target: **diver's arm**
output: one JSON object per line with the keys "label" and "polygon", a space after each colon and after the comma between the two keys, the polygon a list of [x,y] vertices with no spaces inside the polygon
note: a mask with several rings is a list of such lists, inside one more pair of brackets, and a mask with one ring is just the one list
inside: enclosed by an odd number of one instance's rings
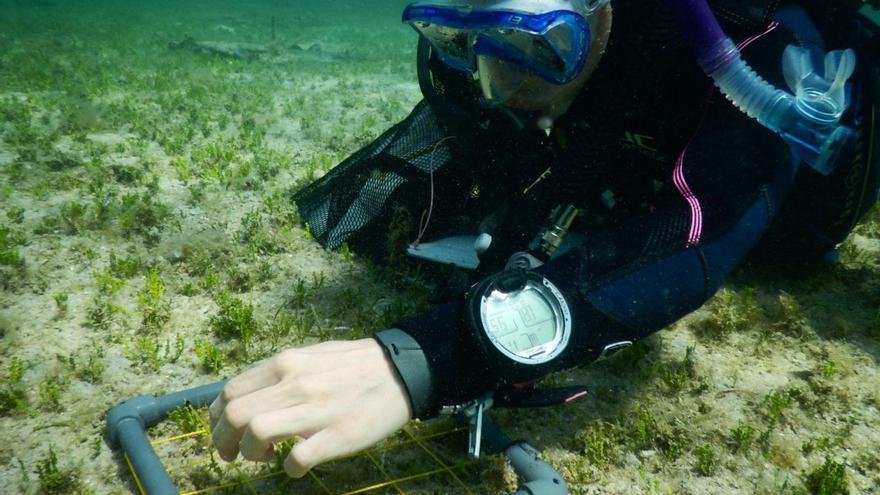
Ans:
{"label": "diver's arm", "polygon": [[[665,229],[680,228],[688,207],[683,198],[653,213],[628,220],[603,233],[588,238],[583,247],[571,251],[536,270],[560,289],[572,310],[572,335],[570,344],[554,362],[552,371],[565,369],[595,360],[606,346],[623,341],[635,341],[661,329],[698,308],[715,293],[723,281],[762,236],[791,185],[796,167],[781,141],[754,122],[724,110],[712,121],[719,122],[692,142],[684,166],[685,176],[702,204],[703,236],[696,246],[686,246],[688,230],[668,236]],[[442,406],[463,403],[497,386],[503,370],[491,369],[470,349],[462,303],[449,303],[397,324],[397,339],[401,333],[412,339],[396,356],[385,331],[375,337],[383,343],[408,390],[415,417],[432,417]],[[426,363],[430,371],[430,380],[418,368],[418,363]],[[665,246],[656,244],[664,235],[670,238]],[[547,372],[546,368],[531,378],[538,378]]]}
{"label": "diver's arm", "polygon": [[[565,351],[553,363],[553,370],[565,369],[595,360],[609,344],[637,340],[669,325],[702,305],[761,238],[790,187],[796,168],[783,141],[718,97],[707,115],[701,131],[690,144],[681,167],[688,187],[698,198],[699,218],[694,219],[694,206],[682,197],[658,207],[655,212],[626,220],[607,230],[589,235],[583,246],[569,252],[536,270],[562,291],[572,311],[572,339]],[[398,324],[395,332],[379,332],[376,337],[385,347],[409,393],[414,416],[424,418],[435,415],[441,406],[463,403],[498,385],[503,370],[490,369],[470,348],[462,303],[449,303]],[[782,29],[760,40],[745,54],[752,65],[774,83],[781,83],[780,54],[793,37]],[[699,226],[700,238],[696,245],[686,244],[694,226]],[[410,342],[405,348],[390,346],[390,336]],[[544,369],[531,378],[538,378],[548,371]]]}

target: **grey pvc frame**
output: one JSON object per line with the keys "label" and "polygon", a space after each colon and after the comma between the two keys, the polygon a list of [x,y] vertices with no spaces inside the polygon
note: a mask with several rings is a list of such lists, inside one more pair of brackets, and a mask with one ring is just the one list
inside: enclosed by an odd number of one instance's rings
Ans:
{"label": "grey pvc frame", "polygon": [[[222,391],[226,380],[162,396],[145,395],[132,398],[121,403],[110,410],[107,417],[107,436],[112,449],[121,448],[127,456],[145,492],[149,495],[178,495],[179,491],[149,441],[146,430],[164,420],[171,411],[189,405],[195,408],[207,407]],[[561,475],[539,458],[538,451],[525,442],[514,442],[485,416],[483,422],[483,440],[489,450],[503,454],[508,457],[514,470],[525,481],[513,495],[567,495],[567,486]]]}
{"label": "grey pvc frame", "polygon": [[107,436],[112,448],[121,448],[127,456],[143,488],[148,495],[178,495],[179,491],[153,449],[145,430],[164,420],[170,412],[188,404],[196,408],[207,407],[221,393],[226,380],[162,396],[143,395],[132,398],[121,403],[110,410],[107,417]]}

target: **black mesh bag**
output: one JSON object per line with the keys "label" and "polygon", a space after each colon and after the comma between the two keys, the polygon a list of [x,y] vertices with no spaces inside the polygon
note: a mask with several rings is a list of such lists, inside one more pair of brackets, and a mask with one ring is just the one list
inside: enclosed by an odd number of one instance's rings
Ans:
{"label": "black mesh bag", "polygon": [[303,221],[307,223],[313,236],[326,248],[336,248],[346,242],[357,241],[351,237],[376,220],[393,212],[392,204],[409,203],[424,198],[402,197],[401,191],[412,191],[413,187],[403,187],[412,182],[426,182],[432,172],[436,172],[450,161],[449,149],[441,143],[443,137],[433,113],[425,102],[420,102],[408,117],[387,131],[368,146],[360,150],[329,171],[325,176],[294,194],[293,199],[297,204]]}

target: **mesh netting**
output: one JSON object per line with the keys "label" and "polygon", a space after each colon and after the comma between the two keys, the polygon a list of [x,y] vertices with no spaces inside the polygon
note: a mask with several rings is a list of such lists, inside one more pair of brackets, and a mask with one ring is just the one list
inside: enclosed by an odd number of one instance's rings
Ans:
{"label": "mesh netting", "polygon": [[313,183],[294,196],[303,220],[309,224],[311,232],[322,245],[331,249],[339,246],[385,211],[390,197],[404,185],[419,176],[423,178],[443,167],[450,160],[450,153],[441,142],[443,137],[433,113],[428,105],[423,102],[418,104],[407,118],[387,131],[372,143],[335,167],[319,180]]}

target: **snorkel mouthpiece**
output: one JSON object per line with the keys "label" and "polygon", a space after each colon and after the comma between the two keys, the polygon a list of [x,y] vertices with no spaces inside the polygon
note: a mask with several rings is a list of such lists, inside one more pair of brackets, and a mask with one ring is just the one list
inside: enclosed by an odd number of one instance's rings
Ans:
{"label": "snorkel mouthpiece", "polygon": [[722,29],[706,0],[668,0],[684,36],[695,52],[702,68],[714,81],[723,94],[742,111],[782,137],[800,158],[822,175],[830,175],[840,156],[852,148],[855,141],[855,132],[839,122],[849,103],[847,95],[847,81],[855,69],[856,58],[854,50],[834,51],[824,55],[824,73],[820,76],[814,69],[809,50],[792,45],[785,50],[783,64],[786,81],[794,94],[774,87],[754,72],[742,58],[738,48]]}

